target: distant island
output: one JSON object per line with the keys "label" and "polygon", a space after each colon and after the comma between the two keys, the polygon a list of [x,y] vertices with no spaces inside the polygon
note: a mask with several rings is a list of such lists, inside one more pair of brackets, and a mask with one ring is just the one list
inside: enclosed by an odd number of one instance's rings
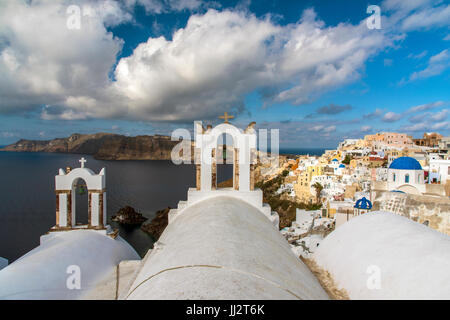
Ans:
{"label": "distant island", "polygon": [[22,139],[13,144],[4,147],[1,151],[24,152],[42,152],[82,154],[93,155],[95,159],[104,160],[170,160],[173,147],[179,142],[171,140],[170,136],[154,135],[144,135],[133,137],[109,133],[83,134],[76,133],[66,138],[58,138],[51,140],[28,140]]}

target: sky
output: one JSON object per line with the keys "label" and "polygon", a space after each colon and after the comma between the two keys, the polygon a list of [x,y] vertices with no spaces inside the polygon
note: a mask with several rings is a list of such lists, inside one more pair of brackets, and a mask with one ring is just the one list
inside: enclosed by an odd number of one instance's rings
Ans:
{"label": "sky", "polygon": [[235,115],[232,123],[243,128],[254,120],[258,129],[279,129],[280,148],[332,148],[345,138],[361,138],[368,134],[385,131],[403,132],[418,138],[425,132],[438,132],[446,136],[450,133],[449,109],[450,97],[450,2],[440,0],[324,1],[252,0],[203,1],[195,0],[71,0],[45,0],[29,1],[8,0],[0,2],[0,145],[6,145],[23,138],[47,140],[76,133],[108,132],[127,135],[170,134],[177,128],[193,129],[193,121],[198,120],[215,125],[222,121],[217,117],[225,112]]}

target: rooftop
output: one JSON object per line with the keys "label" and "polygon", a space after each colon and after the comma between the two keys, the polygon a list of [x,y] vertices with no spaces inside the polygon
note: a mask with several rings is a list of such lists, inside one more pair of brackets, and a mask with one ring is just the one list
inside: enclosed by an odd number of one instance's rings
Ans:
{"label": "rooftop", "polygon": [[413,170],[422,170],[422,167],[419,162],[415,159],[411,157],[399,157],[393,161],[389,167],[389,169]]}

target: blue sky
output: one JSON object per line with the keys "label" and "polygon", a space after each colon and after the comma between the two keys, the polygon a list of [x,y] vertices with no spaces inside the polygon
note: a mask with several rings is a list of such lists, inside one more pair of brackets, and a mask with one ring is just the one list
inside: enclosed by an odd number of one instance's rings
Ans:
{"label": "blue sky", "polygon": [[[0,4],[0,102],[0,146],[21,139],[51,139],[77,133],[110,132],[131,135],[160,133],[169,134],[178,127],[193,128],[193,119],[218,124],[217,116],[226,111],[235,115],[234,124],[242,126],[256,120],[257,128],[280,129],[281,147],[335,147],[343,138],[359,138],[367,134],[382,131],[405,132],[419,138],[424,132],[436,131],[449,136],[450,74],[450,4],[446,1],[419,0],[413,1],[388,0],[375,2],[359,1],[206,1],[190,0],[62,1],[39,0],[28,2],[13,1]],[[369,5],[378,5],[381,9],[381,29],[369,29],[365,21],[371,14],[366,12]],[[80,28],[69,27],[67,19],[77,17],[72,5],[80,10]]]}

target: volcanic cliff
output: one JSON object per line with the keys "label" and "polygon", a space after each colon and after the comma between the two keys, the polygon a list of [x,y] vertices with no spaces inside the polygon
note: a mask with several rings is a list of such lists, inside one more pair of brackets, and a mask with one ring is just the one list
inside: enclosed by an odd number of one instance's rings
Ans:
{"label": "volcanic cliff", "polygon": [[15,143],[5,147],[1,151],[34,152],[44,152],[67,153],[84,154],[93,155],[96,159],[107,160],[170,160],[173,147],[180,142],[176,141],[171,141],[170,137],[158,135],[150,136],[145,135],[133,137],[108,133],[98,133],[94,134],[73,134],[69,137],[43,141],[39,140],[26,140],[22,139]]}

